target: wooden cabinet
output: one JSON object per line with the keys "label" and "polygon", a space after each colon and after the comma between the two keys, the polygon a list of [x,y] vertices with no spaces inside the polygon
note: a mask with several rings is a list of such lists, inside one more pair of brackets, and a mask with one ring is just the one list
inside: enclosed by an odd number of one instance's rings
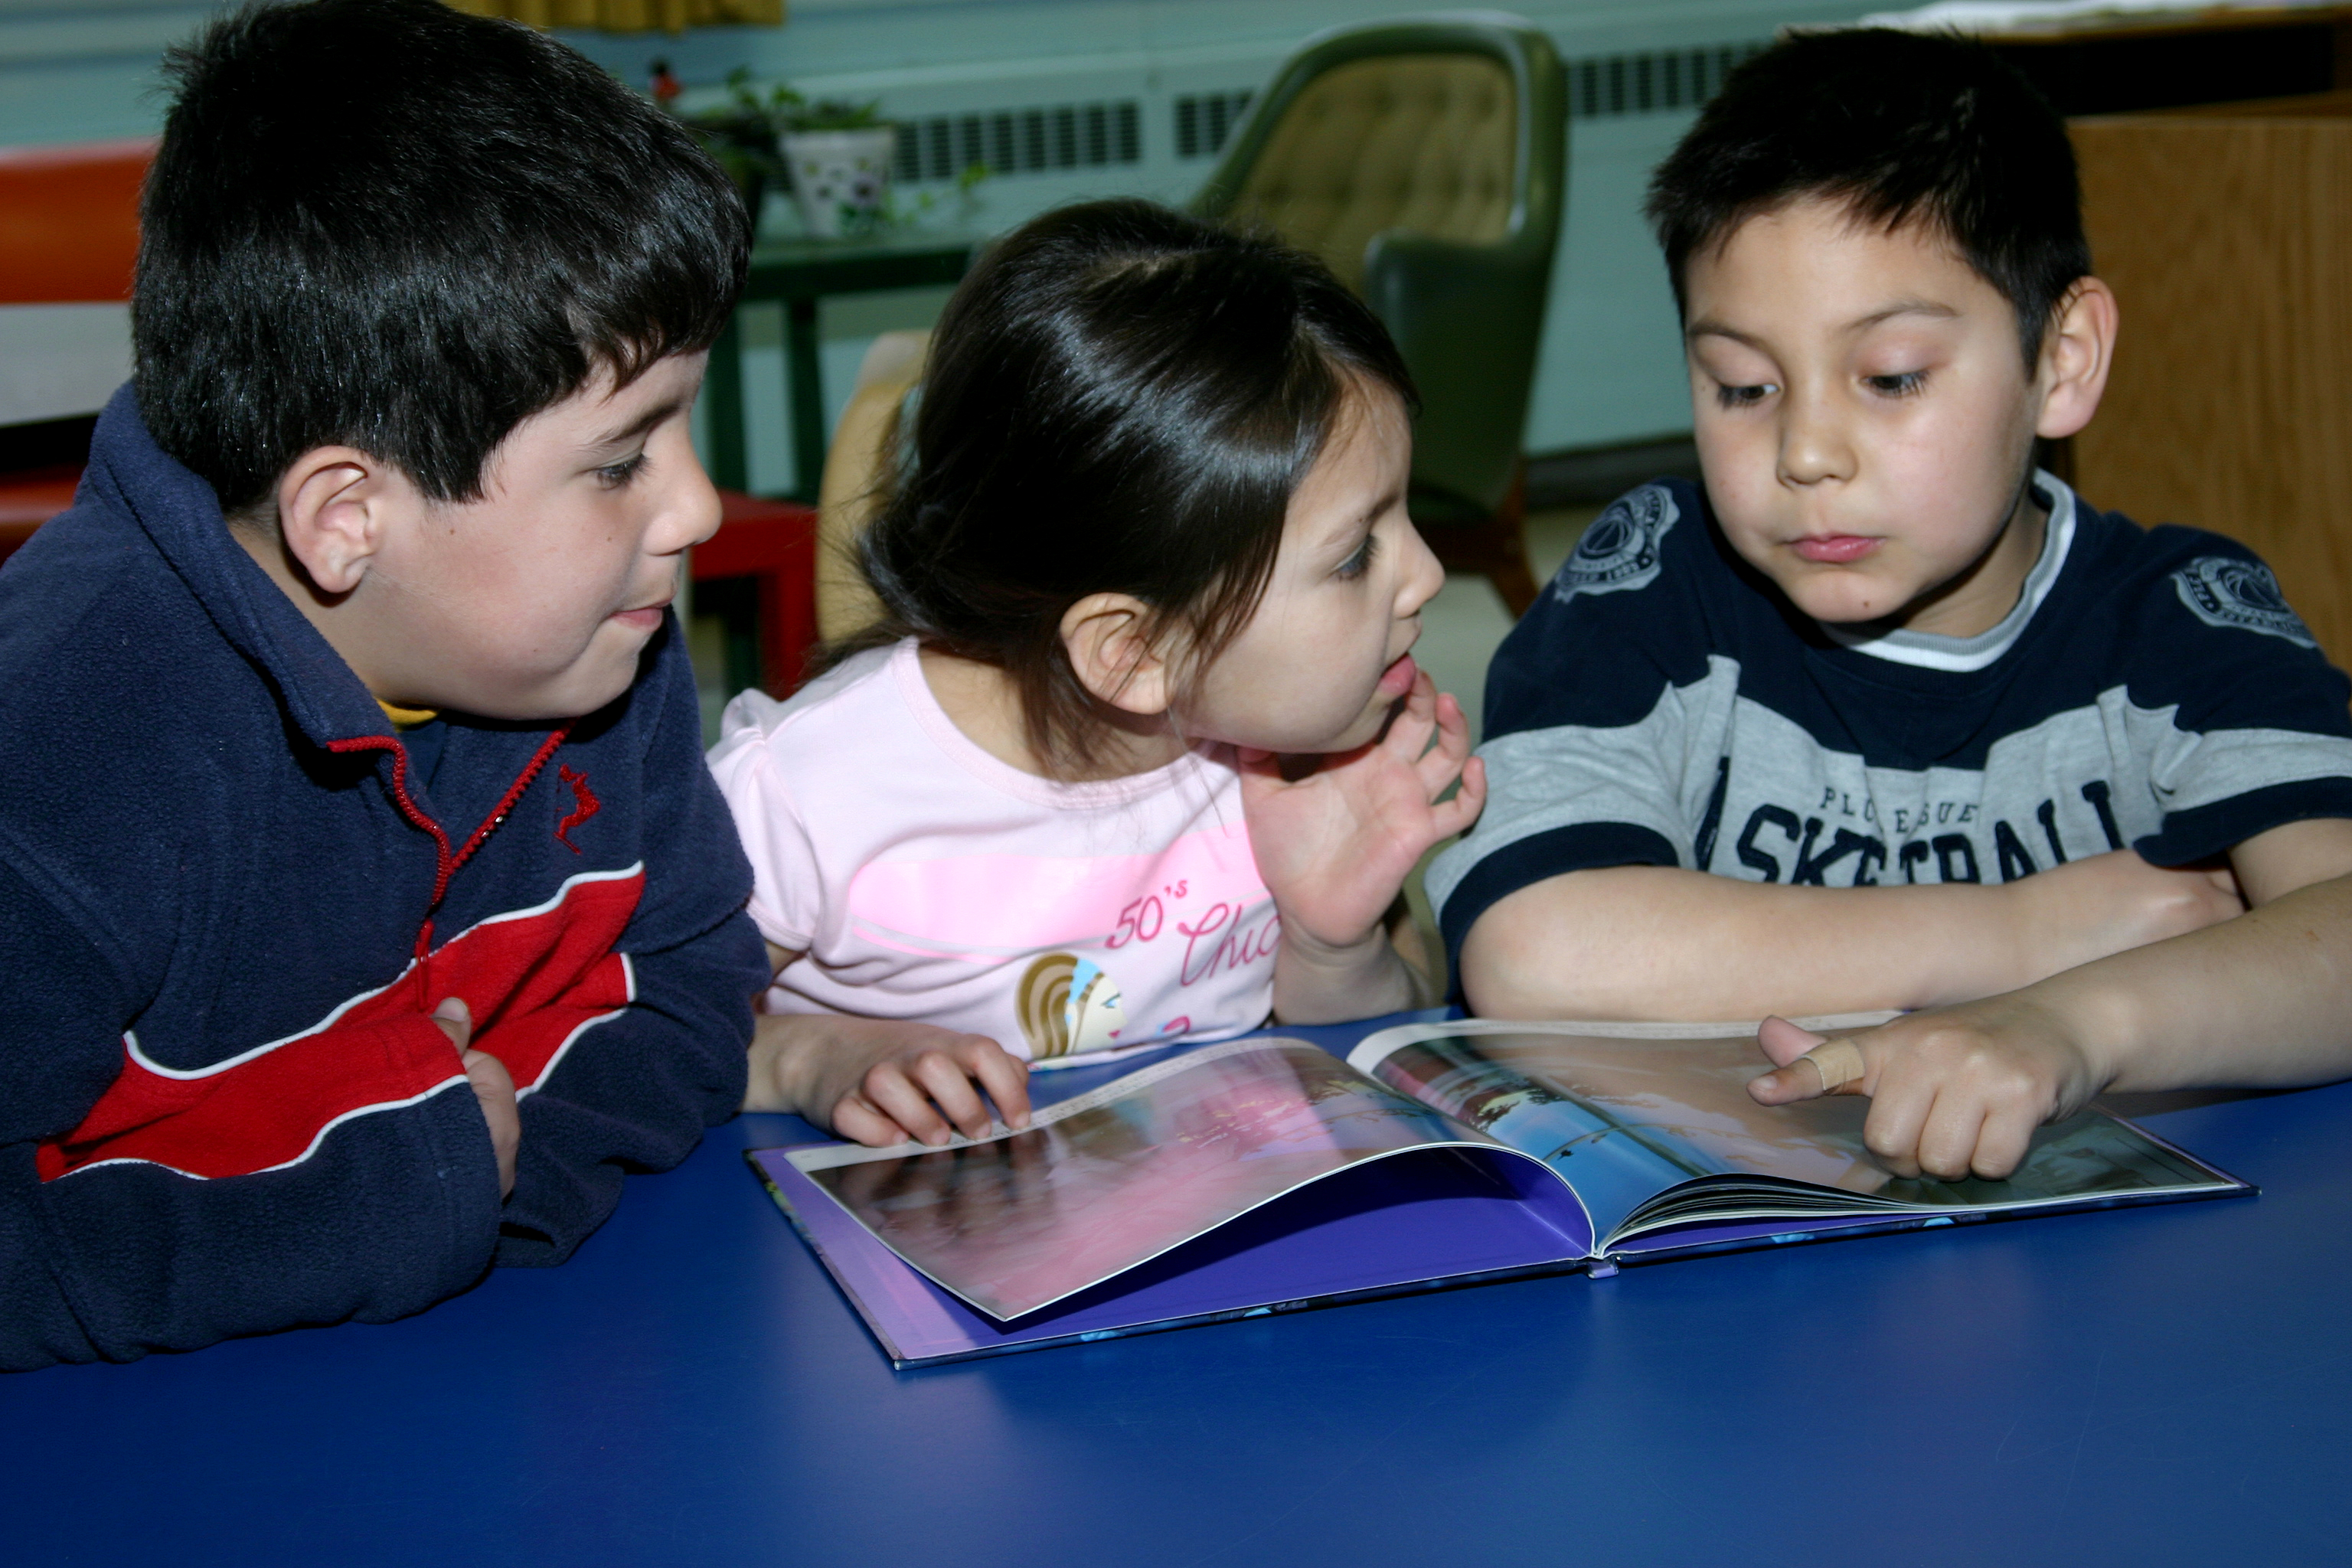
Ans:
{"label": "wooden cabinet", "polygon": [[2074,121],[2095,270],[2116,289],[2122,321],[2111,386],[2097,417],[2072,444],[2073,479],[2087,500],[2144,522],[2189,522],[2242,539],[2273,565],[2287,598],[2336,664],[2352,666],[2352,90],[2295,98]]}

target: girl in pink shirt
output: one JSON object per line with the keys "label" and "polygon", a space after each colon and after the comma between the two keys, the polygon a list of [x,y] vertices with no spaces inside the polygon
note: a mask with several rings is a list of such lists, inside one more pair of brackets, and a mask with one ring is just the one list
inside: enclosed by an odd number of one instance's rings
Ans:
{"label": "girl in pink shirt", "polygon": [[730,705],[711,763],[756,871],[752,909],[776,967],[752,1050],[749,1110],[793,1110],[868,1144],[982,1134],[991,1122],[982,1090],[1013,1126],[1026,1123],[1028,1066],[1244,1033],[1266,1022],[1328,1023],[1409,1007],[1427,990],[1390,942],[1385,919],[1421,854],[1475,818],[1485,790],[1462,713],[1409,656],[1442,572],[1407,518],[1412,383],[1379,321],[1311,257],[1133,200],[1054,212],[996,245],[950,301],[935,339],[905,471],[860,551],[885,618],[787,702],[747,691]]}

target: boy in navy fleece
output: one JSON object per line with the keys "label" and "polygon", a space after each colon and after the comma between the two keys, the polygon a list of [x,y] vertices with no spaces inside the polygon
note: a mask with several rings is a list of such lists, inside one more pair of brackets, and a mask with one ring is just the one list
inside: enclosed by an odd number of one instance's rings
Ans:
{"label": "boy in navy fleece", "polygon": [[0,1047],[0,1366],[131,1356],[296,1324],[396,1318],[468,1287],[491,1265],[558,1263],[613,1210],[625,1170],[667,1168],[740,1104],[761,943],[742,911],[750,874],[699,753],[696,694],[669,604],[683,551],[716,528],[719,504],[689,447],[688,412],[745,268],[746,225],[732,189],[677,128],[572,53],[520,26],[463,16],[431,0],[317,0],[234,14],[171,60],[179,92],[148,187],[134,310],[138,377],[101,416],[81,492],[0,574],[0,967],[11,984]]}

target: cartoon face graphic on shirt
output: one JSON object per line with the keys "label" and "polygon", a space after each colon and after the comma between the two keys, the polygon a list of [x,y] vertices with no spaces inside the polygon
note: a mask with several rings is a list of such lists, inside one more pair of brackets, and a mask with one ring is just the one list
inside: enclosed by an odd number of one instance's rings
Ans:
{"label": "cartoon face graphic on shirt", "polygon": [[1115,1046],[1125,1023],[1122,992],[1114,979],[1095,963],[1066,952],[1042,955],[1028,967],[1020,984],[1016,1002],[1018,1023],[1034,1061]]}
{"label": "cartoon face graphic on shirt", "polygon": [[959,1004],[971,1008],[957,1026],[985,1034],[1036,1060],[1108,1050],[1136,1049],[1185,1037],[1196,1025],[1230,1035],[1254,1026],[1265,1017],[1280,923],[1239,822],[1188,833],[1152,853],[1086,856],[945,855],[877,858],[858,868],[847,892],[848,934],[888,962],[964,988]]}

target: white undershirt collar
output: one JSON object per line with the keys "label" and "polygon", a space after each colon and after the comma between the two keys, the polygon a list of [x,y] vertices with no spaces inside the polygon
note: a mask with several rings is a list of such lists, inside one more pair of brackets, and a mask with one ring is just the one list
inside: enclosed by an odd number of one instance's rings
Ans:
{"label": "white undershirt collar", "polygon": [[2037,497],[2044,505],[2050,518],[2041,555],[2025,579],[2017,605],[1995,626],[1971,637],[1960,637],[1902,629],[1864,636],[1836,625],[1822,624],[1822,632],[1843,647],[1897,664],[1949,672],[1972,672],[1985,668],[2001,658],[2017,640],[2060,577],[2075,532],[2077,503],[2069,487],[2048,472],[2037,469],[2030,481]]}

